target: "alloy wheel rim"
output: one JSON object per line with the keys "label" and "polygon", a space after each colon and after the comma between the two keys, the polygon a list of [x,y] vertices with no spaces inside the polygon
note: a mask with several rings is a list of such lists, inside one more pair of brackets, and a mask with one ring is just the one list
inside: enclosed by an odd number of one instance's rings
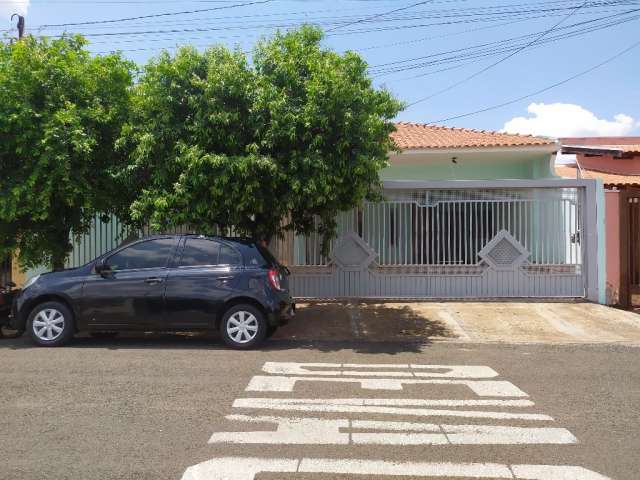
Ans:
{"label": "alloy wheel rim", "polygon": [[228,336],[235,342],[241,344],[245,344],[253,340],[257,335],[259,327],[257,318],[252,313],[245,311],[238,311],[229,317],[226,327]]}
{"label": "alloy wheel rim", "polygon": [[65,322],[64,315],[59,311],[52,308],[48,308],[39,312],[34,319],[33,324],[33,331],[37,338],[44,341],[51,341],[56,339],[63,333]]}

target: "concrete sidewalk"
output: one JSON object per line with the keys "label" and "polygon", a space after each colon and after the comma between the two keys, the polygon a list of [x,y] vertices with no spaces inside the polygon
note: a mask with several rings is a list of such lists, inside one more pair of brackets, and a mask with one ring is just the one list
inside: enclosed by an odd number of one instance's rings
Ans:
{"label": "concrete sidewalk", "polygon": [[429,343],[435,341],[529,343],[576,344],[616,343],[640,346],[640,315],[595,304],[585,303],[495,302],[455,302],[441,303],[419,302],[393,303],[337,303],[309,303],[299,305],[297,318],[277,333],[274,338],[305,340],[328,340],[343,341],[356,340],[389,341],[412,340]]}

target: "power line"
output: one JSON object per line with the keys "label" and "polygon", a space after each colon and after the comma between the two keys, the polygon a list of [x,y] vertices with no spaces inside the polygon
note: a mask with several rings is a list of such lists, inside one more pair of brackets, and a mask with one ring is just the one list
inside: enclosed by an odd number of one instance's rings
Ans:
{"label": "power line", "polygon": [[567,78],[541,89],[526,95],[505,102],[480,109],[475,111],[457,115],[429,122],[426,124],[440,124],[449,121],[467,117],[504,107],[532,97],[540,94],[567,83],[594,71],[613,61],[632,50],[640,46],[640,41],[639,41],[601,62],[589,68]]}
{"label": "power line", "polygon": [[[227,26],[220,26],[205,28],[182,28],[146,30],[138,30],[94,33],[87,33],[83,35],[87,37],[131,36],[163,34],[208,32],[232,30],[242,30],[264,28],[297,28],[306,22],[298,22],[298,23],[263,25],[257,25],[253,26],[241,25],[231,27]],[[437,22],[419,25],[405,25],[393,27],[393,29],[412,28],[429,26],[450,25],[461,23],[474,23],[480,21],[486,21],[490,22],[503,20],[506,17],[498,18],[482,18],[469,20],[467,19],[451,21]],[[380,31],[381,29],[372,29],[356,31],[358,33],[367,33]],[[327,35],[330,37],[334,35],[340,35],[340,32]],[[556,16],[551,14],[537,17],[542,18],[546,16]],[[60,37],[63,35],[54,35],[54,37]],[[518,16],[517,12],[514,16]]]}
{"label": "power line", "polygon": [[[436,25],[450,25],[460,23],[469,23],[491,21],[498,21],[509,18],[525,15],[548,13],[552,16],[551,13],[575,9],[575,7],[557,7],[540,9],[542,8],[515,11],[511,10],[489,13],[458,13],[436,17],[439,18],[451,17],[449,21],[437,23],[416,24],[396,26],[379,27],[375,29],[357,30],[350,30],[343,32],[338,32],[331,35],[351,35],[365,33],[389,31],[411,28],[417,28],[428,27]],[[636,1],[615,1],[611,2],[603,2],[593,3],[589,8],[598,8],[602,6],[613,6],[629,4],[637,4]],[[432,15],[428,15],[423,18],[437,18]],[[470,19],[464,17],[481,17]]]}
{"label": "power line", "polygon": [[[516,40],[521,40],[532,37],[538,36],[542,33],[548,33],[548,29],[544,31],[521,35],[501,40],[485,43],[473,45],[453,50],[442,52],[435,54],[423,55],[418,57],[414,57],[402,60],[396,60],[371,66],[371,69],[378,69],[382,67],[394,65],[401,65],[436,56],[468,50],[476,49],[482,47],[510,42]],[[556,31],[564,30],[568,30],[609,19],[626,15],[639,11],[640,9],[633,9],[622,12],[619,12],[614,14],[578,22],[565,26],[556,29]]]}
{"label": "power line", "polygon": [[135,20],[154,18],[178,15],[201,13],[219,10],[235,8],[259,4],[271,3],[274,0],[260,0],[258,1],[248,2],[209,8],[205,9],[199,9],[187,11],[171,12],[123,18],[117,19],[81,22],[58,24],[45,24],[40,26],[41,28],[74,26],[83,25],[92,25],[112,23],[116,23]]}
{"label": "power line", "polygon": [[[341,25],[337,27],[343,27],[345,23],[365,22],[369,23],[377,17],[386,16],[380,22],[405,21],[411,21],[426,18],[430,19],[448,17],[459,18],[473,16],[502,15],[508,15],[546,11],[553,11],[570,10],[566,6],[566,2],[559,2],[556,0],[521,4],[498,5],[483,7],[444,9],[408,12],[390,17],[388,12],[364,18],[360,15],[312,17],[313,23],[322,23],[317,20],[322,20]],[[336,9],[325,10],[286,12],[262,14],[208,17],[199,16],[192,19],[188,19],[188,23],[176,23],[174,19],[159,21],[154,19],[152,23],[147,21],[135,24],[128,23],[126,27],[156,25],[169,23],[173,26],[180,25],[190,25],[201,22],[208,22],[212,20],[219,20],[240,19],[245,26],[247,19],[293,15],[297,15],[295,20],[304,15],[325,12],[336,12]],[[592,1],[586,8],[615,7],[631,3],[636,4],[636,0],[619,0],[599,1]],[[111,23],[99,25],[89,24],[85,28],[120,28],[117,24]],[[562,8],[557,8],[542,10],[543,5],[558,5]],[[50,27],[50,25],[35,25],[30,30],[36,30]],[[351,9],[340,9],[341,13]],[[536,5],[536,9],[530,9]],[[527,11],[522,9],[528,7]]]}
{"label": "power line", "polygon": [[573,9],[569,14],[564,17],[550,28],[544,31],[530,42],[510,53],[504,57],[461,80],[418,100],[411,103],[407,106],[407,108],[428,100],[434,97],[451,90],[456,87],[473,79],[492,68],[504,62],[533,45],[553,31],[572,16],[575,13],[587,4],[589,0],[585,0],[582,4]]}
{"label": "power line", "polygon": [[368,17],[362,18],[358,20],[345,24],[336,26],[336,27],[326,31],[329,32],[342,28],[343,28],[360,23],[384,16],[385,16],[402,11],[407,10],[414,7],[432,2],[434,0],[427,0],[425,1],[419,2],[408,6],[385,12]]}
{"label": "power line", "polygon": [[[482,58],[520,49],[521,41],[536,35],[535,33],[486,43],[474,45],[453,50],[445,51],[410,59],[372,66],[369,70],[375,77],[430,67],[441,64],[465,61],[474,58]],[[639,13],[640,9],[635,9],[618,14],[576,23],[562,28],[569,31],[538,41],[534,48],[558,41],[584,35],[601,30],[606,29],[637,20],[640,15],[626,16],[632,13]],[[415,60],[425,60],[431,58],[435,59],[419,63],[405,64]],[[447,57],[441,58],[449,54],[456,54]],[[587,28],[580,28],[587,25]],[[621,18],[613,19],[621,16]]]}

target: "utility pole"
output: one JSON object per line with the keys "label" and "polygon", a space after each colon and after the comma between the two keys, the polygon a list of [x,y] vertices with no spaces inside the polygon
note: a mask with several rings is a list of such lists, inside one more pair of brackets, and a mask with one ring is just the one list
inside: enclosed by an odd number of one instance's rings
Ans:
{"label": "utility pole", "polygon": [[24,35],[25,23],[25,17],[16,13],[15,13],[11,16],[11,20],[13,20],[15,16],[16,17],[18,18],[17,26],[18,32],[18,40],[22,39]]}

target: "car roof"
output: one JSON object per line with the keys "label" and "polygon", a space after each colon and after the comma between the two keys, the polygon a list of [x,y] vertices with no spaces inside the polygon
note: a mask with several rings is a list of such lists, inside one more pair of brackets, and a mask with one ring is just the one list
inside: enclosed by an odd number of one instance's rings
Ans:
{"label": "car roof", "polygon": [[242,237],[234,237],[213,235],[195,234],[182,234],[177,236],[181,237],[190,238],[202,238],[220,240],[228,242],[240,243],[246,245],[252,245],[256,243],[255,241],[248,238]]}
{"label": "car roof", "polygon": [[137,242],[155,239],[170,238],[201,238],[219,241],[221,241],[227,244],[233,244],[238,247],[242,246],[245,247],[254,247],[258,244],[256,241],[246,237],[235,237],[211,235],[189,233],[187,234],[160,234],[148,236],[128,242],[128,244],[137,243]]}

